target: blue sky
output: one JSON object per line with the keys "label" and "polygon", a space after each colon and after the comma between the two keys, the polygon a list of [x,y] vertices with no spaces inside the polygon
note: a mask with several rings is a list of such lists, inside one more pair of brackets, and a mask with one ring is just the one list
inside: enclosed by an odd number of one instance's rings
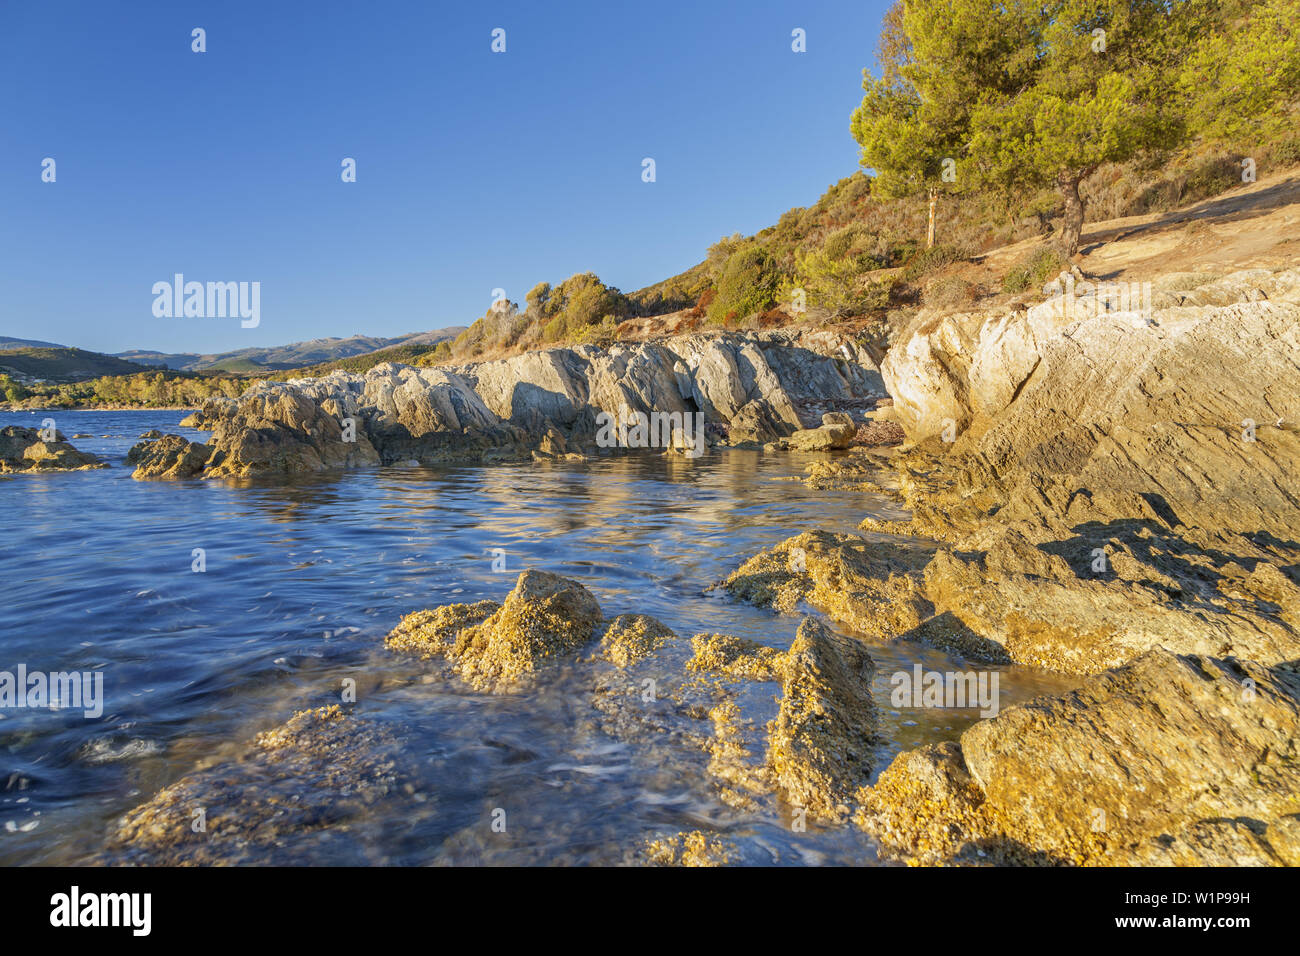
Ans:
{"label": "blue sky", "polygon": [[[471,322],[488,308],[496,287],[518,302],[533,285],[588,270],[629,292],[690,267],[723,234],[756,232],[858,167],[848,119],[861,97],[861,69],[872,64],[884,2],[424,3],[246,2],[4,2],[0,17],[0,334],[112,352],[133,348],[209,352],[350,334],[392,335]],[[230,318],[155,318],[151,288],[179,271],[189,280],[261,282],[261,325],[247,330]],[[342,158],[356,158],[357,183],[340,181]],[[192,28],[206,29],[207,53],[191,52]],[[491,30],[506,29],[506,53],[491,53]],[[807,53],[791,52],[791,30],[806,30]],[[642,158],[655,159],[657,182],[642,182]],[[41,162],[55,159],[57,182],[41,182]]]}

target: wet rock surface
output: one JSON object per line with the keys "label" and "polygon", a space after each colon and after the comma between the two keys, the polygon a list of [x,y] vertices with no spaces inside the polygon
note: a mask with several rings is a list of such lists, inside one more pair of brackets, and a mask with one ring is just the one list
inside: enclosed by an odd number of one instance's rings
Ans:
{"label": "wet rock surface", "polygon": [[591,642],[602,617],[599,605],[583,585],[548,572],[525,571],[499,607],[485,601],[475,605],[454,605],[410,615],[385,639],[390,649],[415,651],[424,657],[444,656],[456,674],[478,690],[507,691],[527,681],[547,659],[571,653]]}
{"label": "wet rock surface", "polygon": [[674,632],[660,621],[648,615],[640,614],[621,614],[610,622],[600,640],[598,652],[601,657],[619,667],[626,667],[648,658],[665,645],[676,638]]}
{"label": "wet rock surface", "polygon": [[933,609],[923,590],[921,572],[933,551],[922,544],[911,545],[889,540],[870,541],[860,535],[810,531],[789,539],[747,561],[719,585],[735,598],[794,614],[805,602],[859,631],[884,637],[898,636],[917,628]]}
{"label": "wet rock surface", "polygon": [[279,864],[294,863],[295,851],[286,847],[285,836],[295,837],[291,844],[303,851],[302,835],[315,833],[322,841],[331,842],[371,805],[392,793],[401,779],[398,743],[389,732],[335,706],[297,712],[284,725],[260,734],[242,756],[187,775],[129,813],[115,825],[107,845],[113,861],[144,865]]}
{"label": "wet rock surface", "polygon": [[636,862],[650,866],[716,867],[728,865],[736,855],[735,847],[728,841],[711,836],[699,830],[695,830],[649,840],[636,856]]}
{"label": "wet rock surface", "polygon": [[806,617],[784,657],[781,701],[778,715],[769,728],[767,765],[790,805],[806,810],[811,817],[839,821],[848,815],[856,790],[867,783],[874,765],[872,751],[878,718],[870,688],[875,665],[862,643],[833,635],[819,620]]}

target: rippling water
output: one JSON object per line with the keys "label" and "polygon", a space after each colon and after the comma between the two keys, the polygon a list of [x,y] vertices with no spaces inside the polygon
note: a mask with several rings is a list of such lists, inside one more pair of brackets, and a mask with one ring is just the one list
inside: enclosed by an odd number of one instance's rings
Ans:
{"label": "rippling water", "polygon": [[[872,862],[871,842],[848,827],[793,832],[779,813],[741,813],[719,802],[704,776],[678,775],[656,761],[652,748],[604,737],[584,719],[583,672],[560,667],[528,695],[480,695],[383,650],[382,638],[404,613],[441,604],[503,597],[523,568],[535,567],[579,579],[595,594],[607,616],[639,611],[656,616],[684,638],[701,631],[735,634],[786,647],[799,621],[702,592],[756,551],[809,528],[851,531],[866,513],[890,513],[888,501],[858,493],[819,492],[782,479],[801,474],[804,457],[729,451],[690,461],[653,456],[616,458],[584,464],[386,469],[248,483],[134,481],[122,459],[149,427],[177,433],[182,411],[52,412],[75,446],[111,460],[111,470],[1,478],[0,500],[6,531],[0,558],[0,669],[103,671],[106,703],[98,720],[70,710],[0,710],[0,863],[70,863],[100,854],[113,821],[189,771],[238,752],[255,733],[281,723],[296,709],[338,702],[343,678],[358,680],[360,713],[395,730],[414,770],[414,786],[375,806],[342,842],[294,847],[294,863],[617,862],[644,837],[698,827],[722,831],[745,848],[745,862]],[[879,667],[876,692],[886,718],[881,766],[899,749],[955,736],[974,719],[970,712],[890,710],[887,677],[897,666],[960,667],[950,657],[916,645],[872,646]],[[1002,705],[1063,684],[1031,670],[1002,674]],[[486,816],[504,803],[513,807],[510,839],[493,839]],[[0,423],[36,426],[45,414],[5,413]],[[190,569],[195,548],[205,551],[206,572]],[[505,573],[493,571],[494,548],[505,551]]]}

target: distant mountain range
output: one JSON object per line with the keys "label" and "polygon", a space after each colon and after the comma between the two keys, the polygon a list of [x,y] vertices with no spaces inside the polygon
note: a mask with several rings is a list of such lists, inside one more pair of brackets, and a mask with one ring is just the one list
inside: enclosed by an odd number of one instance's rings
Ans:
{"label": "distant mountain range", "polygon": [[218,354],[172,353],[138,349],[108,355],[41,341],[0,336],[0,372],[23,379],[63,382],[78,381],[105,375],[133,374],[153,368],[198,372],[224,372],[255,374],[262,372],[288,370],[330,363],[399,346],[433,345],[454,338],[464,331],[464,327],[450,327],[390,338],[355,335],[347,338],[330,337],[266,348],[248,348]]}
{"label": "distant mountain range", "polygon": [[249,372],[295,369],[365,354],[400,345],[432,344],[457,337],[465,327],[449,327],[441,329],[389,338],[358,335],[345,338],[333,337],[317,339],[270,348],[249,348],[214,354],[170,353],[139,349],[115,353],[115,357],[146,365],[163,366],[176,370]]}

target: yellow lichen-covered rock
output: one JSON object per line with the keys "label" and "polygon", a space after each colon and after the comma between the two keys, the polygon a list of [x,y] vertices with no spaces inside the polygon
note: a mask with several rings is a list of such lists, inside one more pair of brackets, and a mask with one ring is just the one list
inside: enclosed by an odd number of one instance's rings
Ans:
{"label": "yellow lichen-covered rock", "polygon": [[806,810],[810,817],[837,820],[847,816],[854,793],[867,782],[872,769],[878,714],[870,693],[874,662],[859,643],[834,635],[817,619],[805,618],[785,656],[781,702],[777,717],[769,725],[768,767],[792,806]]}
{"label": "yellow lichen-covered rock", "polygon": [[1105,865],[1235,865],[1247,862],[1300,865],[1300,677],[1293,673],[1229,659],[1175,655],[1158,647],[1125,666],[1094,677],[1073,693],[1036,699],[969,728],[957,743],[901,754],[873,788],[863,789],[856,821],[880,840],[885,853],[913,862],[986,862]]}
{"label": "yellow lichen-covered rock", "polygon": [[127,461],[136,465],[132,477],[137,479],[154,478],[166,479],[195,477],[201,474],[214,452],[213,446],[191,442],[177,435],[163,435],[156,438],[143,441],[132,447],[128,453]]}
{"label": "yellow lichen-covered rock", "polygon": [[875,786],[860,790],[853,820],[878,839],[886,849],[885,855],[903,860],[912,865],[934,865],[950,861],[985,825],[982,817],[983,793],[971,777],[963,761],[960,746],[954,742],[940,742],[902,753],[883,771]]}
{"label": "yellow lichen-covered rock", "polygon": [[202,477],[244,477],[271,474],[288,474],[377,465],[381,459],[365,432],[349,426],[337,406],[332,410],[301,389],[282,383],[257,383],[235,403],[214,406],[216,418],[209,443],[214,449]]}
{"label": "yellow lichen-covered rock", "polygon": [[304,833],[327,830],[364,816],[367,808],[389,794],[398,783],[397,742],[388,732],[333,706],[298,712],[284,724],[257,736],[248,751],[237,758],[195,771],[157,793],[153,798],[126,814],[111,833],[108,846],[112,861],[157,865],[266,864],[295,862],[294,851]]}
{"label": "yellow lichen-covered rock", "polygon": [[1093,674],[1130,661],[1156,645],[1178,652],[1238,657],[1271,664],[1300,657],[1300,590],[1276,565],[1288,561],[1286,543],[1181,528],[1178,532],[1133,522],[1117,526],[1086,526],[1060,541],[1036,545],[1018,529],[992,527],[960,549],[940,550],[924,573],[925,586],[937,612],[954,614],[975,633],[1001,644],[1014,661],[1066,673]]}
{"label": "yellow lichen-covered rock", "polygon": [[923,590],[921,572],[932,551],[922,546],[899,541],[875,542],[858,535],[813,531],[793,537],[747,561],[720,584],[733,596],[759,606],[771,606],[786,613],[794,613],[805,601],[835,619],[860,631],[885,637],[900,635],[918,626],[933,610]]}
{"label": "yellow lichen-covered rock", "polygon": [[661,866],[712,867],[724,866],[729,863],[734,853],[734,847],[730,842],[710,836],[699,830],[648,840],[640,852],[640,859],[646,865]]}
{"label": "yellow lichen-covered rock", "polygon": [[602,636],[597,655],[620,667],[627,667],[647,658],[676,637],[675,633],[660,621],[648,615],[640,614],[622,614],[611,621]]}
{"label": "yellow lichen-covered rock", "polygon": [[505,691],[531,677],[544,660],[575,650],[591,641],[603,615],[594,597],[579,583],[550,573],[531,570],[524,572],[500,606],[491,607],[491,602],[444,607],[407,616],[385,640],[390,648],[415,652],[424,657],[444,656],[457,674],[478,690]]}
{"label": "yellow lichen-covered rock", "polygon": [[49,438],[48,442],[42,435],[42,430],[27,428],[19,426],[7,426],[0,430],[0,474],[10,473],[105,468],[109,466],[94,455],[80,451],[66,441],[61,433],[45,433]]}
{"label": "yellow lichen-covered rock", "polygon": [[745,638],[721,634],[700,634],[691,638],[694,654],[686,664],[686,671],[754,681],[775,681],[780,679],[784,652]]}
{"label": "yellow lichen-covered rock", "polygon": [[755,798],[771,793],[772,786],[769,774],[761,756],[757,756],[745,745],[744,733],[750,726],[742,720],[739,708],[733,700],[725,700],[712,708],[708,715],[713,727],[713,732],[704,745],[709,757],[708,770],[718,786],[718,796],[728,805],[747,811],[755,809]]}
{"label": "yellow lichen-covered rock", "polygon": [[849,447],[856,433],[856,427],[853,423],[846,424],[837,422],[811,429],[803,429],[795,431],[785,439],[785,443],[792,449],[804,451],[824,451],[845,449]]}
{"label": "yellow lichen-covered rock", "polygon": [[500,609],[500,604],[486,600],[470,604],[459,603],[417,611],[405,616],[385,639],[386,646],[393,650],[415,654],[424,659],[445,655],[455,644],[458,634],[466,628],[479,623]]}

